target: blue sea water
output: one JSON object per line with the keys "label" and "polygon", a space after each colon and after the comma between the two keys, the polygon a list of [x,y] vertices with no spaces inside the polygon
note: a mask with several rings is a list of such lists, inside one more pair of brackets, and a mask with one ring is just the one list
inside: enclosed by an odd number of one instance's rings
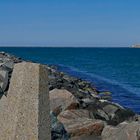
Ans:
{"label": "blue sea water", "polygon": [[114,101],[126,107],[133,109],[135,112],[140,113],[140,49],[130,48],[38,48],[26,48],[22,47],[18,48],[10,48],[0,47],[0,51],[4,51],[15,55],[25,59],[34,61],[46,64],[54,64],[58,66],[60,70],[70,74],[92,82],[100,91],[112,91],[113,101]]}

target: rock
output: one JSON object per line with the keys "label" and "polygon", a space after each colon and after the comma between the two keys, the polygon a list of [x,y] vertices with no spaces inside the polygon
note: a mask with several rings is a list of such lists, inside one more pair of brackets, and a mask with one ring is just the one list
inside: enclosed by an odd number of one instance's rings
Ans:
{"label": "rock", "polygon": [[112,93],[108,91],[104,92],[100,92],[98,93],[101,98],[101,99],[112,100]]}
{"label": "rock", "polygon": [[88,110],[82,109],[79,109],[75,110],[68,110],[61,112],[58,116],[58,120],[61,122],[65,123],[69,121],[70,120],[76,119],[79,118],[85,118],[94,119],[94,117]]}
{"label": "rock", "polygon": [[[87,109],[91,112],[95,112],[93,111],[98,107],[96,107],[98,104],[99,100],[96,96],[96,98],[94,97],[90,97],[92,98],[86,98],[79,100],[82,107],[83,108]],[[93,109],[93,107],[94,107],[94,108]]]}
{"label": "rock", "polygon": [[106,121],[108,124],[112,125],[116,125],[126,120],[127,120],[135,115],[135,113],[129,109],[123,107],[118,104],[111,102],[110,102],[106,100],[100,100],[95,102],[97,103],[95,104],[91,104],[87,105],[86,109],[87,109],[91,112],[92,112],[94,116],[96,119],[100,119]]}
{"label": "rock", "polygon": [[68,140],[69,138],[69,136],[65,129],[63,124],[62,123],[58,121],[57,116],[54,116],[56,115],[52,112],[50,113],[51,119],[51,139],[54,140]]}
{"label": "rock", "polygon": [[100,97],[96,94],[98,93],[93,92],[95,93],[90,92],[93,98],[97,98],[100,99]]}
{"label": "rock", "polygon": [[73,137],[69,140],[102,140],[100,136],[96,136],[92,135],[88,136],[82,136],[84,135],[80,136]]}
{"label": "rock", "polygon": [[0,86],[3,91],[5,91],[8,85],[8,71],[2,70],[0,70]]}
{"label": "rock", "polygon": [[135,122],[129,123],[124,122],[115,127],[111,126],[106,126],[103,131],[102,134],[102,140],[140,140],[140,124],[137,122]]}
{"label": "rock", "polygon": [[101,119],[107,121],[107,122],[110,121],[110,116],[103,110],[99,108],[96,110],[96,113],[94,113],[95,118]]}
{"label": "rock", "polygon": [[135,115],[135,113],[131,110],[123,107],[116,103],[106,102],[107,103],[102,106],[103,110],[103,111],[107,113],[110,119],[108,122],[108,124],[115,125],[116,125],[126,120]]}
{"label": "rock", "polygon": [[[104,106],[103,109],[103,110],[109,114],[111,114],[109,115],[113,118],[115,114],[115,113],[118,109],[118,106],[113,104],[108,104]],[[125,108],[120,108],[123,109]]]}
{"label": "rock", "polygon": [[85,98],[81,100],[83,102],[87,105],[91,104],[95,104],[98,98],[96,97],[97,98],[92,97],[94,98]]}
{"label": "rock", "polygon": [[57,108],[61,109],[63,111],[69,109],[74,109],[78,108],[78,102],[76,98],[68,91],[63,89],[55,89],[49,92],[51,93],[49,94],[50,98],[50,106],[52,111],[57,110]]}
{"label": "rock", "polygon": [[91,86],[88,82],[82,80],[68,75],[61,72],[55,71],[57,70],[53,71],[50,67],[49,69],[48,67],[50,75],[49,78],[50,76],[49,85],[49,89],[52,90],[56,88],[59,89],[65,89],[72,93],[77,99],[87,98],[88,97],[92,97],[91,93],[92,94],[96,94],[97,92],[97,90]]}
{"label": "rock", "polygon": [[77,78],[69,76],[70,75],[64,74],[63,75],[63,79],[67,81],[74,82],[78,80]]}
{"label": "rock", "polygon": [[0,54],[5,55],[5,52],[1,51],[3,52],[0,52]]}
{"label": "rock", "polygon": [[92,119],[93,115],[92,117],[89,112],[86,110],[67,110],[63,112],[61,112],[58,116],[58,120],[62,122],[63,123],[66,130],[70,135],[71,137],[84,135],[89,136],[89,135],[100,136],[102,131],[104,127],[104,125],[103,121]]}
{"label": "rock", "polygon": [[13,69],[14,65],[13,61],[8,61],[3,64],[3,65],[10,69]]}
{"label": "rock", "polygon": [[27,63],[23,62],[25,63],[20,63],[15,65],[10,84],[10,85],[7,96],[3,95],[1,99],[0,100],[0,137],[1,140],[20,140],[24,139],[29,140],[49,140],[51,139],[50,122],[50,117],[49,112],[50,114],[49,103],[49,97],[47,81],[48,81],[47,76],[47,72],[43,65],[32,63]]}
{"label": "rock", "polygon": [[110,95],[111,97],[112,93],[108,91],[104,92],[99,92],[99,95],[101,96],[105,96],[108,95],[106,96]]}
{"label": "rock", "polygon": [[4,93],[1,87],[0,88],[0,100],[4,94]]}

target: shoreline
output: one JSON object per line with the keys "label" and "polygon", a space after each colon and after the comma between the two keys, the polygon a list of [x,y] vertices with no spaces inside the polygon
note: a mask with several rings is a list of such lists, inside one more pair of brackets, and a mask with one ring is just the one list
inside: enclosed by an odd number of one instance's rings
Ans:
{"label": "shoreline", "polygon": [[[131,123],[135,122],[139,122],[140,117],[139,116],[139,115],[135,113],[131,110],[111,101],[111,94],[109,91],[105,91],[101,92],[97,89],[90,82],[71,76],[70,75],[65,73],[58,70],[56,66],[52,65],[46,65],[44,66],[48,69],[49,81],[49,90],[51,95],[55,96],[56,94],[53,95],[53,93],[61,92],[63,91],[66,95],[67,97],[67,92],[72,95],[71,96],[69,97],[70,102],[72,100],[72,103],[70,103],[69,108],[68,105],[65,109],[66,103],[62,105],[60,101],[58,104],[53,105],[52,109],[51,107],[52,115],[53,117],[50,118],[56,117],[63,124],[68,132],[69,131],[69,125],[63,120],[63,116],[62,115],[65,111],[78,110],[88,111],[90,115],[90,121],[94,119],[95,120],[99,120],[103,123],[101,123],[102,128],[98,134],[100,136],[104,128],[104,131],[107,126],[109,125],[114,126],[116,126],[124,122]],[[0,68],[1,70],[6,72],[5,78],[3,82],[3,86],[1,88],[1,95],[6,94],[7,91],[10,83],[10,80],[14,66],[15,63],[20,63],[24,61],[31,62],[31,61],[26,60],[22,60],[22,58],[14,56],[10,54],[4,52],[0,52]],[[55,130],[52,135],[55,137],[56,135],[56,127]],[[53,100],[50,102],[53,104]],[[67,119],[71,121],[71,118]],[[61,109],[59,105],[59,104],[60,103],[61,107]],[[61,133],[60,135],[64,135],[64,134]],[[73,97],[71,100],[71,97],[72,96]],[[70,113],[72,112],[68,112],[66,113]],[[53,126],[52,129],[54,129]],[[86,119],[85,122],[87,121]],[[66,135],[67,131],[65,134]]]}
{"label": "shoreline", "polygon": [[[140,114],[140,111],[138,109],[134,108],[133,109],[133,104],[128,104],[127,101],[130,102],[132,100],[137,100],[139,96],[136,97],[132,95],[135,95],[135,93],[139,93],[139,92],[135,90],[129,85],[120,84],[120,83],[116,81],[112,81],[98,75],[94,75],[89,73],[85,73],[84,71],[80,71],[79,69],[75,69],[74,67],[74,70],[70,67],[71,68],[63,66],[56,65],[56,66],[60,72],[62,71],[68,75],[81,79],[88,82],[92,85],[98,89],[99,92],[104,92],[106,91],[111,93],[111,101],[112,101],[121,105],[127,108],[129,108],[135,112],[135,113]],[[125,92],[128,96],[133,97],[128,99],[124,98],[123,99],[124,94]],[[117,97],[117,95],[119,96],[121,97]]]}

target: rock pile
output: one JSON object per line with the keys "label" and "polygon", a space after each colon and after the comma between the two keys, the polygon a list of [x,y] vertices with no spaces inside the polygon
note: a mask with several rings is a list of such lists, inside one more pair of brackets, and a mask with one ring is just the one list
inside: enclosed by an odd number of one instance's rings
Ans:
{"label": "rock pile", "polygon": [[1,96],[4,92],[6,93],[8,89],[9,85],[10,77],[11,79],[11,74],[13,70],[14,64],[17,63],[24,61],[22,60],[21,59],[21,58],[13,56],[14,55],[10,55],[4,52],[1,52],[0,55],[0,94]]}

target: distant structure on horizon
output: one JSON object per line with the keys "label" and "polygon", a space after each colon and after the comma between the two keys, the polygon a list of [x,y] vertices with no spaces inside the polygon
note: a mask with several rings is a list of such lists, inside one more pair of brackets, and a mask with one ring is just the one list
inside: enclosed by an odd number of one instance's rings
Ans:
{"label": "distant structure on horizon", "polygon": [[140,44],[135,44],[137,45],[132,45],[132,48],[140,48]]}

